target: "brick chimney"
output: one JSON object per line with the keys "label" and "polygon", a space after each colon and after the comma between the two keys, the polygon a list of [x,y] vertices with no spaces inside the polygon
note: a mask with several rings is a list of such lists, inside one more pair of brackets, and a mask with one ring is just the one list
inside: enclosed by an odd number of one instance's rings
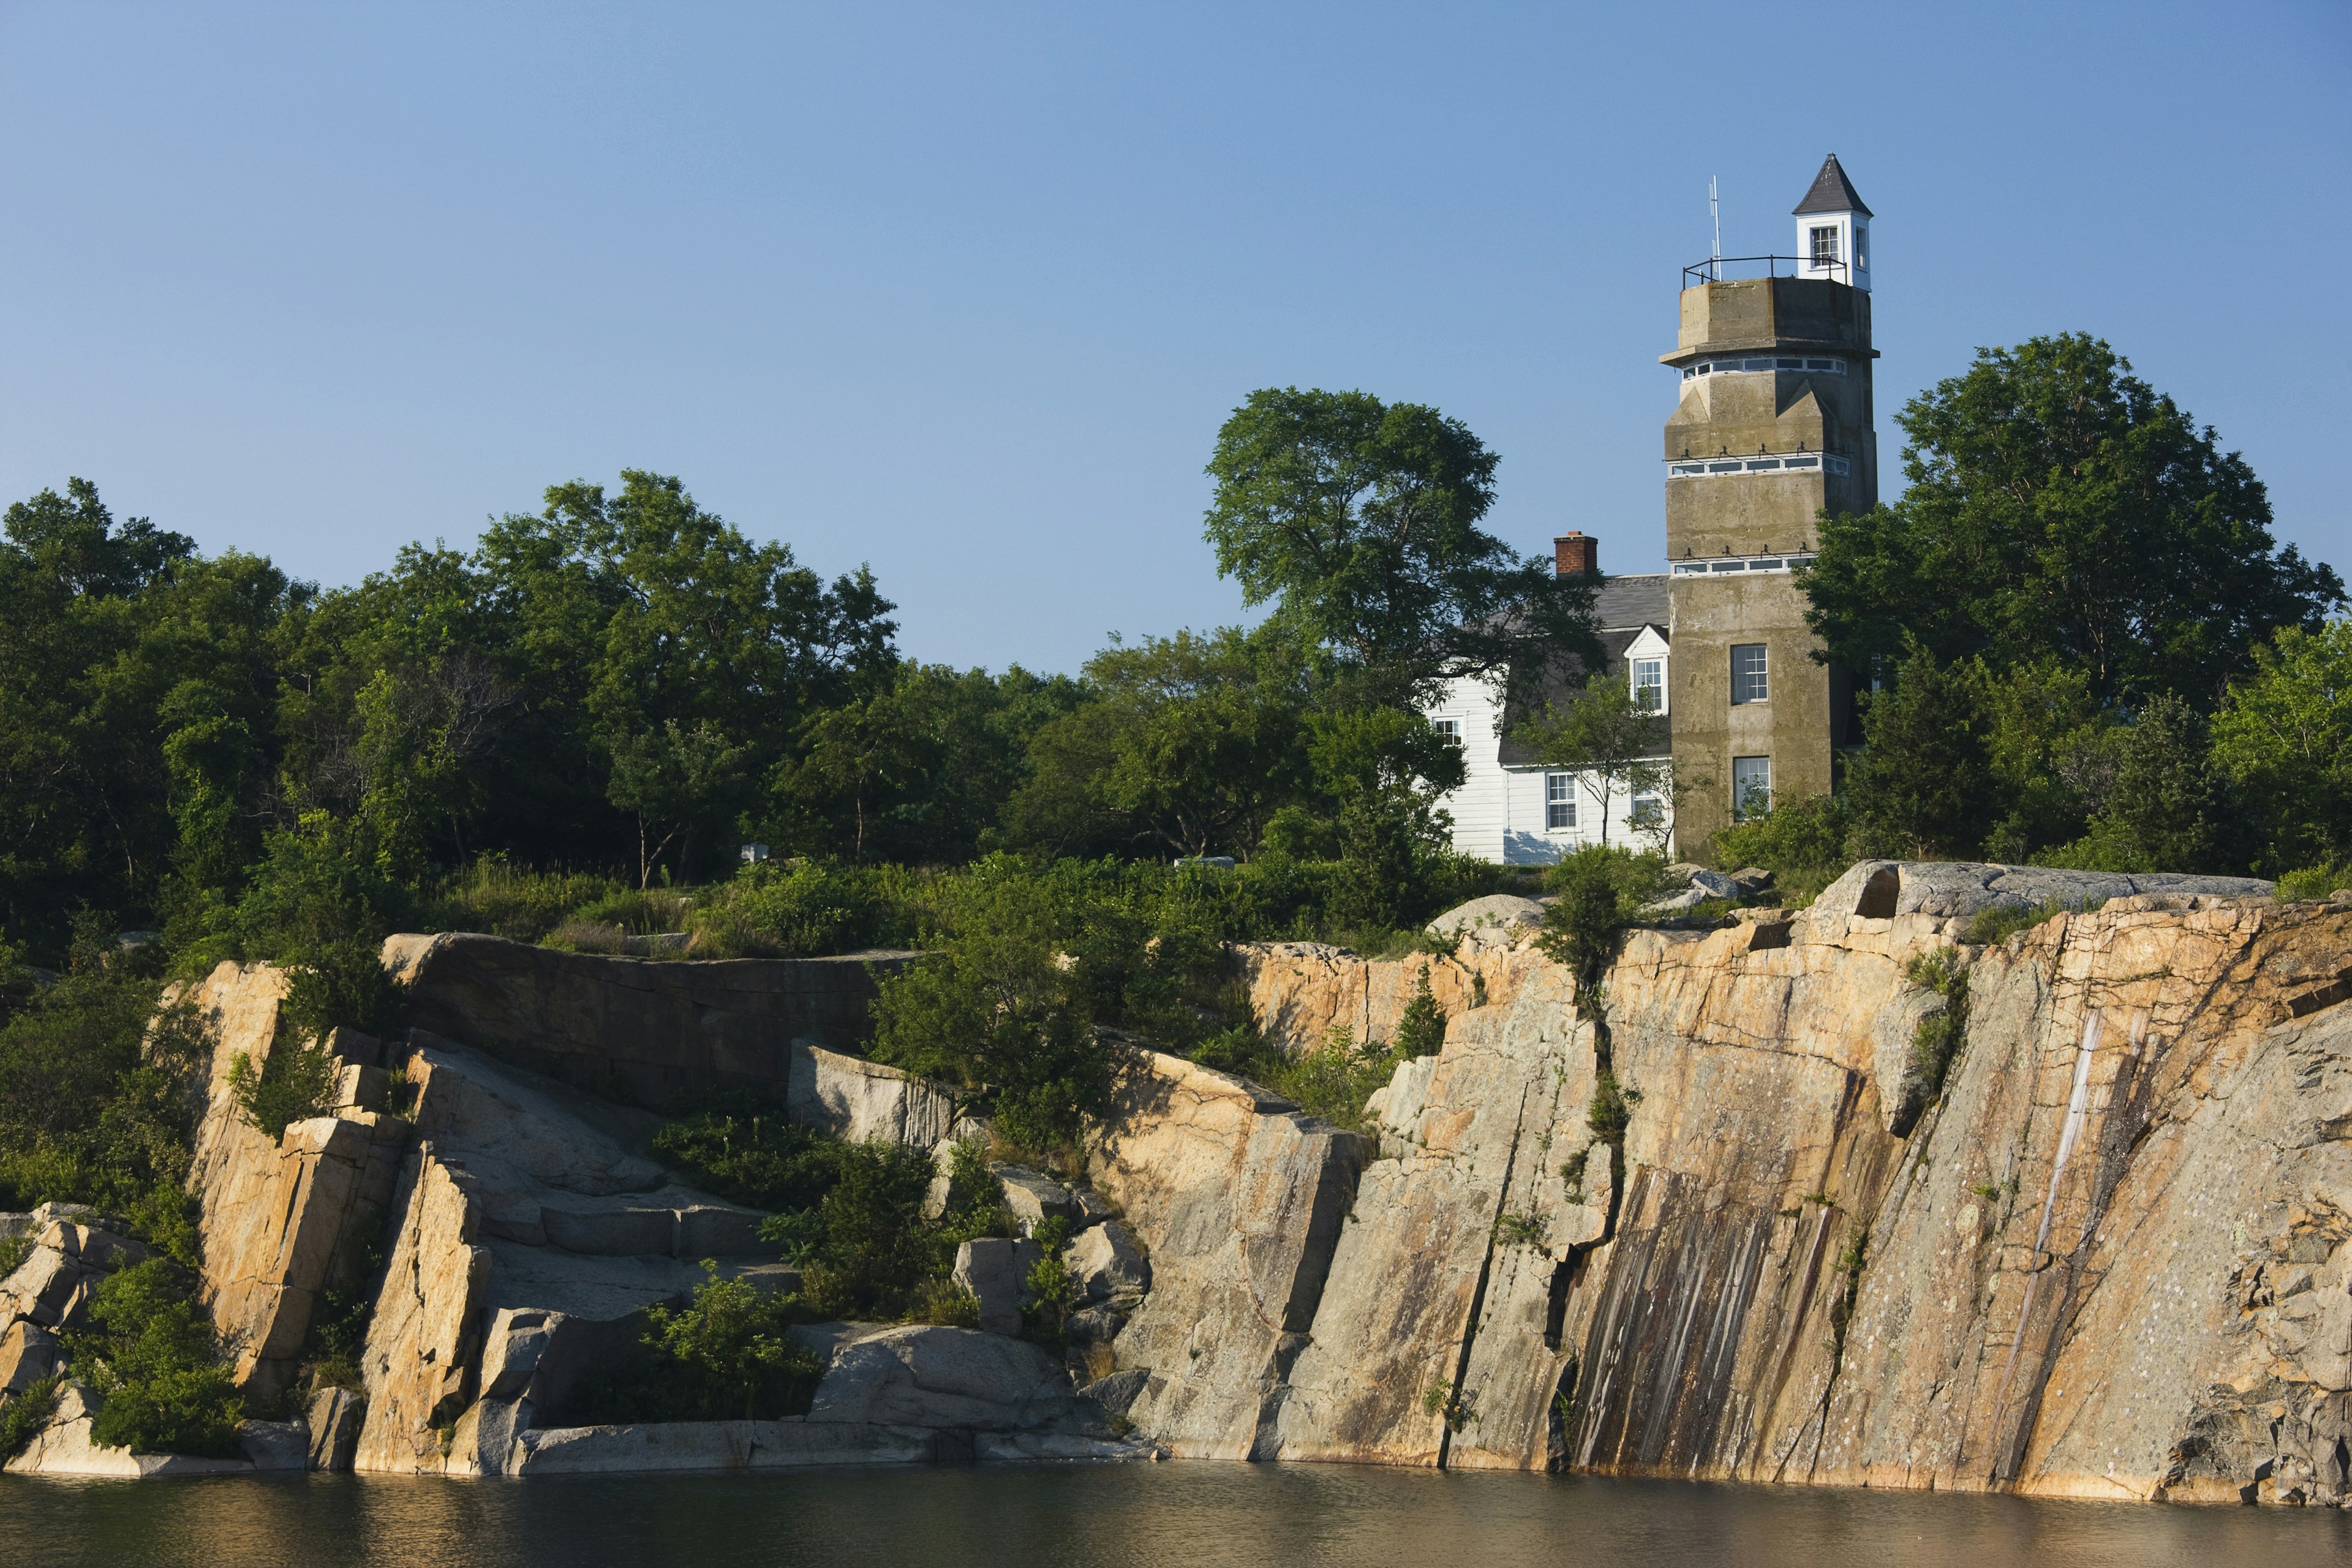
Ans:
{"label": "brick chimney", "polygon": [[1575,530],[1555,539],[1555,574],[1564,576],[1598,574],[1597,540]]}

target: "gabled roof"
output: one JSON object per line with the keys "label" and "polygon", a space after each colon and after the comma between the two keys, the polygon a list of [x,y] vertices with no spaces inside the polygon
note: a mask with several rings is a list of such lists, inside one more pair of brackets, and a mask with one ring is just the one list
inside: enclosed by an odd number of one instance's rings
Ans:
{"label": "gabled roof", "polygon": [[1667,574],[1650,574],[1606,577],[1595,601],[1596,623],[1601,630],[1614,630],[1654,625],[1664,629],[1671,625]]}
{"label": "gabled roof", "polygon": [[1874,216],[1861,200],[1833,153],[1827,156],[1806,195],[1791,212],[1796,216],[1816,213],[1856,212],[1866,217]]}

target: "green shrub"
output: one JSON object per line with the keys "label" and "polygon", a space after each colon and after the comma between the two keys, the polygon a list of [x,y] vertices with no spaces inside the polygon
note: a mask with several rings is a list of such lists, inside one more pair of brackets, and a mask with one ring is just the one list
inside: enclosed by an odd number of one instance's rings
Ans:
{"label": "green shrub", "polygon": [[1402,1060],[1440,1053],[1444,1041],[1446,1016],[1433,995],[1428,965],[1424,963],[1419,971],[1413,994],[1401,1016],[1392,1044],[1393,1055]]}
{"label": "green shrub", "polygon": [[914,945],[926,929],[928,894],[924,879],[898,867],[859,868],[811,859],[782,865],[768,861],[747,867],[730,882],[715,889],[695,907],[688,921],[697,957],[803,957],[840,953],[870,947]]}
{"label": "green shrub", "polygon": [[191,1006],[156,1009],[158,981],[151,960],[118,950],[110,928],[93,917],[79,923],[67,972],[58,983],[30,996],[0,1025],[0,1210],[24,1210],[49,1201],[81,1203],[130,1218],[138,1235],[184,1263],[195,1262],[195,1239],[185,1181],[203,1077],[213,1047],[207,1026]]}
{"label": "green shrub", "polygon": [[1302,1110],[1350,1131],[1367,1131],[1365,1108],[1370,1096],[1391,1080],[1399,1058],[1372,1041],[1359,1047],[1349,1028],[1336,1026],[1318,1045],[1293,1058],[1261,1060],[1258,1071],[1247,1075],[1299,1106]]}
{"label": "green shrub", "polygon": [[619,879],[583,872],[518,870],[502,857],[485,855],[466,869],[442,881],[430,900],[424,929],[476,931],[529,942],[541,942],[572,913],[627,887]]}
{"label": "green shrub", "polygon": [[780,1109],[744,1096],[665,1123],[650,1140],[651,1152],[704,1189],[730,1202],[767,1210],[803,1210],[818,1205],[838,1179],[842,1144],[806,1127],[791,1123]]}
{"label": "green shrub", "polygon": [[788,1333],[800,1301],[793,1295],[765,1295],[746,1280],[721,1280],[715,1260],[703,1260],[706,1281],[695,1289],[690,1305],[676,1310],[656,1306],[647,1309],[644,1344],[652,1352],[656,1378],[675,1390],[672,1419],[746,1419],[804,1413],[825,1363],[814,1352],[793,1342]]}
{"label": "green shrub", "polygon": [[1663,894],[1665,878],[1662,858],[1612,847],[1587,846],[1560,859],[1547,878],[1558,896],[1547,909],[1538,947],[1550,958],[1571,971],[1578,1006],[1588,1009],[1598,992],[1620,936],[1633,922],[1642,909]]}
{"label": "green shrub", "polygon": [[1067,962],[1054,886],[1020,861],[992,856],[959,888],[938,957],[879,979],[873,1008],[875,1057],[920,1075],[950,1081],[994,1116],[998,1136],[1015,1148],[1045,1151],[1075,1144],[1086,1120],[1108,1103],[1111,1058],[1086,1007],[1087,961]]}
{"label": "green shrub", "polygon": [[1717,830],[1712,845],[1716,866],[1729,872],[1758,866],[1774,873],[1774,886],[1786,908],[1804,908],[1858,858],[1849,852],[1849,838],[1854,826],[1851,813],[1842,797],[1824,795],[1802,799],[1789,799]]}
{"label": "green shrub", "polygon": [[1612,1070],[1604,1067],[1598,1072],[1595,1088],[1588,1106],[1588,1126],[1599,1142],[1607,1144],[1620,1144],[1630,1123],[1631,1108],[1626,1095],[1619,1084]]}
{"label": "green shrub", "polygon": [[[1979,910],[1970,921],[1967,940],[1971,945],[1987,946],[2001,943],[2011,936],[2041,924],[2067,910],[2068,905],[2053,899],[2032,906],[1995,906]],[[2090,900],[2083,907],[2095,910],[2103,900]]]}
{"label": "green shrub", "polygon": [[2338,889],[2352,888],[2352,868],[2328,864],[2281,875],[2275,881],[2275,896],[2283,902],[2324,900]]}
{"label": "green shrub", "polygon": [[923,1152],[895,1144],[837,1144],[835,1180],[816,1207],[773,1215],[762,1227],[762,1236],[778,1243],[803,1272],[803,1298],[823,1316],[870,1320],[898,1317],[926,1282],[946,1273],[953,1253],[941,1226],[927,1223],[920,1213],[934,1171]]}
{"label": "green shrub", "polygon": [[1063,1257],[1069,1239],[1069,1223],[1064,1215],[1052,1215],[1040,1224],[1034,1237],[1041,1254],[1023,1282],[1022,1308],[1024,1325],[1033,1338],[1058,1349],[1066,1342],[1067,1317],[1083,1298],[1082,1288]]}
{"label": "green shrub", "polygon": [[974,1329],[979,1328],[980,1304],[976,1296],[947,1276],[925,1280],[910,1297],[902,1321]]}
{"label": "green shrub", "polygon": [[246,1415],[211,1323],[186,1293],[170,1262],[152,1258],[110,1275],[91,1295],[90,1330],[67,1336],[67,1347],[77,1372],[104,1398],[92,1426],[92,1439],[100,1445],[147,1452],[226,1458],[238,1453],[236,1427]]}
{"label": "green shrub", "polygon": [[54,1373],[26,1386],[0,1408],[0,1463],[17,1455],[46,1425],[56,1411],[59,1399],[61,1379]]}
{"label": "green shrub", "polygon": [[292,1123],[325,1114],[332,1109],[341,1061],[320,1045],[282,1036],[257,1070],[245,1051],[234,1052],[226,1082],[242,1121],[274,1140]]}
{"label": "green shrub", "polygon": [[1916,1029],[1909,1054],[1910,1076],[1918,1082],[1921,1103],[1931,1102],[1940,1092],[1948,1069],[1964,1041],[1968,1004],[1968,976],[1956,950],[1947,947],[1914,956],[1906,966],[1906,979],[1945,998],[1945,1011],[1922,1019]]}

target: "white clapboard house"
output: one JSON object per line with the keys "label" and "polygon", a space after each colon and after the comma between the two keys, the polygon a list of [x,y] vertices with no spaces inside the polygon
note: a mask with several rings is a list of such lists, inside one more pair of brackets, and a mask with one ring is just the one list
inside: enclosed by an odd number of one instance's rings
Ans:
{"label": "white clapboard house", "polygon": [[[1456,679],[1426,713],[1435,725],[1458,740],[1465,752],[1466,782],[1441,803],[1452,816],[1454,847],[1462,853],[1507,864],[1546,864],[1581,846],[1602,842],[1604,813],[1608,843],[1672,848],[1672,802],[1656,795],[1631,795],[1621,786],[1604,796],[1599,781],[1587,774],[1547,768],[1510,732],[1523,714],[1504,712],[1496,687],[1483,679]],[[1667,711],[1670,619],[1666,574],[1609,577],[1599,593],[1596,606],[1608,677],[1631,676],[1635,695],[1655,712],[1655,755],[1670,755]],[[1557,568],[1563,575],[1596,570],[1597,541],[1573,531],[1555,542]],[[1553,675],[1546,700],[1566,700],[1589,677],[1580,668]]]}

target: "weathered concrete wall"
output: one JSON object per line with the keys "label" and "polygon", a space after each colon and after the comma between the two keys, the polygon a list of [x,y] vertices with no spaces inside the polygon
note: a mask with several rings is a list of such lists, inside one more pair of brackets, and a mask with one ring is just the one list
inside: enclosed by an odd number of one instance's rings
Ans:
{"label": "weathered concrete wall", "polygon": [[[1558,971],[1508,939],[1465,944],[1458,969],[1485,977],[1486,1005],[1455,1014],[1441,1057],[1406,1066],[1377,1102],[1383,1148],[1364,1170],[1304,1348],[1262,1400],[1276,1412],[1264,1455],[2143,1498],[2318,1500],[2344,1495],[2352,1352],[2352,909],[2189,894],[2137,894],[2044,924],[2002,948],[1971,951],[1968,1038],[1937,1100],[1910,1126],[1897,1114],[1912,1025],[1936,1000],[1905,977],[1906,960],[1954,940],[2000,868],[1866,868],[1786,928],[1635,933],[1610,976],[1606,1042],[1568,1005]],[[1421,959],[1385,966],[1297,949],[1256,955],[1253,992],[1268,1020],[1358,1019],[1376,1037],[1391,1026]],[[1591,1142],[1584,1114],[1603,1045],[1633,1103],[1621,1154]],[[1460,996],[1460,977],[1433,966],[1433,989]]]}
{"label": "weathered concrete wall", "polygon": [[486,935],[394,936],[384,945],[385,966],[409,989],[411,1025],[489,1052],[501,1059],[593,1091],[658,1105],[677,1096],[730,1083],[785,1092],[792,1078],[791,1046],[796,1037],[837,1049],[854,1048],[866,1036],[866,1009],[875,992],[869,966],[887,970],[910,961],[910,954],[883,953],[804,960],[642,961],[559,952]]}

